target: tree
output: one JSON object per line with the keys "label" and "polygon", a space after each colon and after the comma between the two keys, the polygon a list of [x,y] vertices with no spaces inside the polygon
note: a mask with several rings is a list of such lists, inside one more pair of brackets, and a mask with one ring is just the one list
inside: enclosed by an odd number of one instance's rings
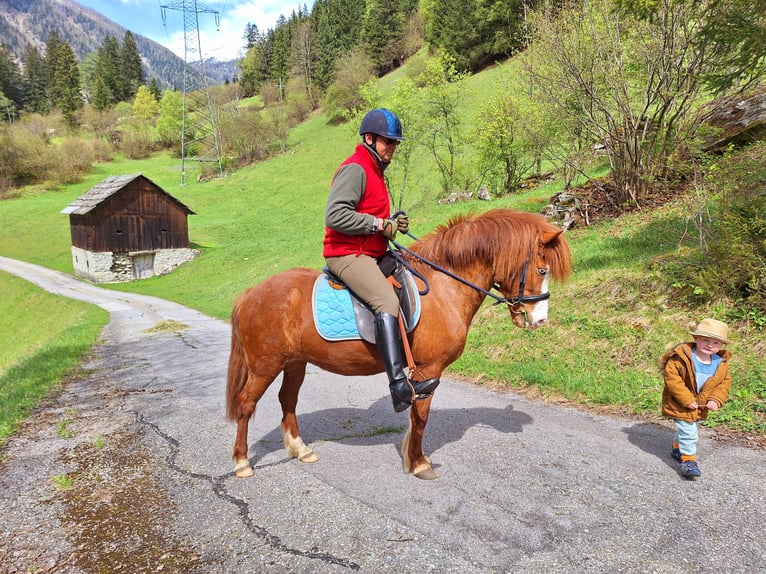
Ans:
{"label": "tree", "polygon": [[245,41],[244,47],[246,52],[257,45],[260,40],[260,36],[257,25],[248,22],[245,27],[245,31],[243,37]]}
{"label": "tree", "polygon": [[374,68],[363,47],[359,46],[347,55],[339,59],[336,64],[335,80],[327,90],[324,104],[328,115],[332,118],[337,120],[357,112],[364,102],[363,98],[360,93],[360,89],[374,76]]}
{"label": "tree", "polygon": [[549,158],[562,160],[569,167],[577,167],[564,150],[574,142],[586,147],[598,142],[604,146],[618,203],[639,202],[657,178],[666,175],[670,155],[695,129],[692,114],[699,88],[699,78],[707,70],[704,53],[696,48],[696,32],[699,28],[700,4],[691,0],[655,0],[651,18],[642,18],[619,8],[619,1],[603,0],[568,2],[566,10],[556,10],[546,7],[533,11],[531,18],[535,32],[533,42],[525,54],[525,74],[532,88],[532,101],[544,111],[548,122],[566,133],[566,139],[558,145],[545,148]]}
{"label": "tree", "polygon": [[367,13],[364,24],[363,37],[367,50],[368,55],[375,66],[378,76],[388,72],[399,64],[403,54],[403,40],[408,18],[408,13],[404,2],[396,0],[367,0]]}
{"label": "tree", "polygon": [[[22,75],[12,55],[8,49],[4,44],[0,44],[0,93],[13,103],[14,110],[21,109],[24,105],[24,84]],[[6,106],[5,110],[6,114],[10,107]]]}
{"label": "tree", "polygon": [[467,75],[456,71],[454,60],[450,56],[442,55],[429,61],[424,71],[418,79],[423,86],[422,91],[423,105],[422,112],[425,119],[423,138],[423,144],[429,151],[434,159],[441,178],[442,194],[446,197],[455,190],[457,186],[468,182],[459,182],[459,162],[462,158],[464,141],[462,123],[458,112],[460,104],[467,95],[467,87],[461,82]]}
{"label": "tree", "polygon": [[62,43],[55,31],[51,31],[47,37],[44,60],[45,64],[45,82],[47,90],[47,97],[53,106],[59,100],[60,96],[58,92],[58,87],[55,76],[59,67],[59,54]]}
{"label": "tree", "polygon": [[158,103],[147,86],[143,85],[139,87],[133,103],[133,115],[143,120],[147,120],[155,116],[158,111]]}
{"label": "tree", "polygon": [[156,128],[158,132],[161,143],[166,146],[175,146],[180,154],[181,136],[183,121],[183,98],[179,91],[168,90],[164,92],[158,106],[158,111],[159,115],[156,124]]}
{"label": "tree", "polygon": [[95,76],[101,79],[109,91],[111,103],[116,103],[123,100],[123,96],[126,91],[124,84],[124,77],[121,72],[121,60],[119,44],[114,36],[107,35],[98,51],[95,72]]}
{"label": "tree", "polygon": [[425,0],[423,12],[426,26],[426,39],[432,50],[439,50],[453,58],[458,69],[467,69],[475,71],[502,58],[506,58],[518,50],[522,44],[522,0]]}
{"label": "tree", "polygon": [[62,43],[59,48],[57,58],[57,66],[54,77],[54,82],[56,87],[57,99],[53,102],[61,111],[70,127],[75,127],[77,123],[76,113],[84,106],[81,90],[79,68],[73,51],[67,43]]}
{"label": "tree", "polygon": [[23,61],[23,77],[26,97],[25,108],[29,111],[35,113],[44,114],[48,113],[50,107],[46,94],[46,90],[47,84],[45,74],[45,63],[38,49],[31,44],[27,44],[24,54]]}
{"label": "tree", "polygon": [[292,38],[291,57],[292,69],[292,75],[302,79],[306,88],[306,92],[312,107],[316,105],[316,100],[313,88],[313,84],[315,52],[315,35],[310,21],[306,20],[297,25],[295,32]]}
{"label": "tree", "polygon": [[120,72],[122,79],[122,83],[123,91],[121,95],[121,99],[127,100],[133,97],[137,92],[140,86],[146,83],[145,76],[140,55],[133,35],[130,31],[126,31],[123,39],[123,43],[120,52]]}
{"label": "tree", "polygon": [[518,128],[520,113],[509,90],[504,90],[483,106],[478,116],[476,141],[479,154],[479,167],[485,181],[500,194],[510,193],[518,186],[522,178],[534,165],[534,155],[530,155]]}
{"label": "tree", "polygon": [[90,103],[94,109],[100,112],[104,111],[110,107],[111,103],[111,93],[101,77],[96,77],[93,82],[93,86],[89,98]]}
{"label": "tree", "polygon": [[315,73],[315,82],[320,88],[325,89],[333,82],[337,68],[336,63],[343,56],[349,53],[360,45],[365,13],[365,2],[357,0],[317,0],[312,11],[312,21],[315,27],[316,47],[317,60],[314,67]]}
{"label": "tree", "polygon": [[155,100],[159,102],[162,97],[162,91],[159,86],[156,78],[152,77],[149,82],[148,86],[150,91],[154,97]]}

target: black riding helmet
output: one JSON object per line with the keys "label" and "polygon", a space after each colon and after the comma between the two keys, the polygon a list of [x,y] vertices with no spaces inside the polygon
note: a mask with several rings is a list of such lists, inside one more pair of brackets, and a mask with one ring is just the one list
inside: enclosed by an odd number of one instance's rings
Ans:
{"label": "black riding helmet", "polygon": [[400,120],[394,113],[389,110],[384,108],[374,109],[366,113],[360,125],[359,133],[362,137],[365,133],[369,133],[400,141],[404,141],[405,139],[402,134],[402,129]]}

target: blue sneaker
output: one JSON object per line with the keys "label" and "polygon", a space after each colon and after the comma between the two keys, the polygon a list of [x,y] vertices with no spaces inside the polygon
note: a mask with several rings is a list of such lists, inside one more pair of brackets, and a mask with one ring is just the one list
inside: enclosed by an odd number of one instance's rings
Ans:
{"label": "blue sneaker", "polygon": [[672,458],[679,462],[683,461],[682,460],[681,453],[679,448],[673,448],[671,452],[671,454]]}
{"label": "blue sneaker", "polygon": [[686,461],[681,464],[680,471],[683,476],[689,478],[696,478],[701,476],[701,470],[699,469],[696,461]]}

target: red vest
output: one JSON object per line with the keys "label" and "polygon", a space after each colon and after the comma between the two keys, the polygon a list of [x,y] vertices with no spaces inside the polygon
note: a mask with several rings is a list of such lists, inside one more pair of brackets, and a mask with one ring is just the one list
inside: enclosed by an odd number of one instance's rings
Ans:
{"label": "red vest", "polygon": [[[365,170],[366,180],[366,187],[360,199],[355,208],[357,212],[370,214],[378,218],[385,219],[390,217],[390,207],[388,191],[380,168],[376,160],[363,145],[359,144],[352,155],[343,162],[341,166],[353,163],[360,165]],[[335,257],[353,254],[359,255],[363,254],[377,258],[387,252],[387,242],[381,233],[354,235],[348,235],[326,227],[323,253],[323,257]]]}

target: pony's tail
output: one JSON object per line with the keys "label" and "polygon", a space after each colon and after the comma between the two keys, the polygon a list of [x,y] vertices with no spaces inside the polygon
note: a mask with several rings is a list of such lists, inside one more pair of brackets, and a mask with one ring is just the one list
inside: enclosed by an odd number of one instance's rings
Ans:
{"label": "pony's tail", "polygon": [[235,306],[231,319],[232,332],[231,337],[231,347],[227,377],[226,400],[226,415],[229,420],[237,420],[239,411],[238,396],[247,381],[248,373],[245,355],[241,339],[239,335],[238,322],[238,307]]}

